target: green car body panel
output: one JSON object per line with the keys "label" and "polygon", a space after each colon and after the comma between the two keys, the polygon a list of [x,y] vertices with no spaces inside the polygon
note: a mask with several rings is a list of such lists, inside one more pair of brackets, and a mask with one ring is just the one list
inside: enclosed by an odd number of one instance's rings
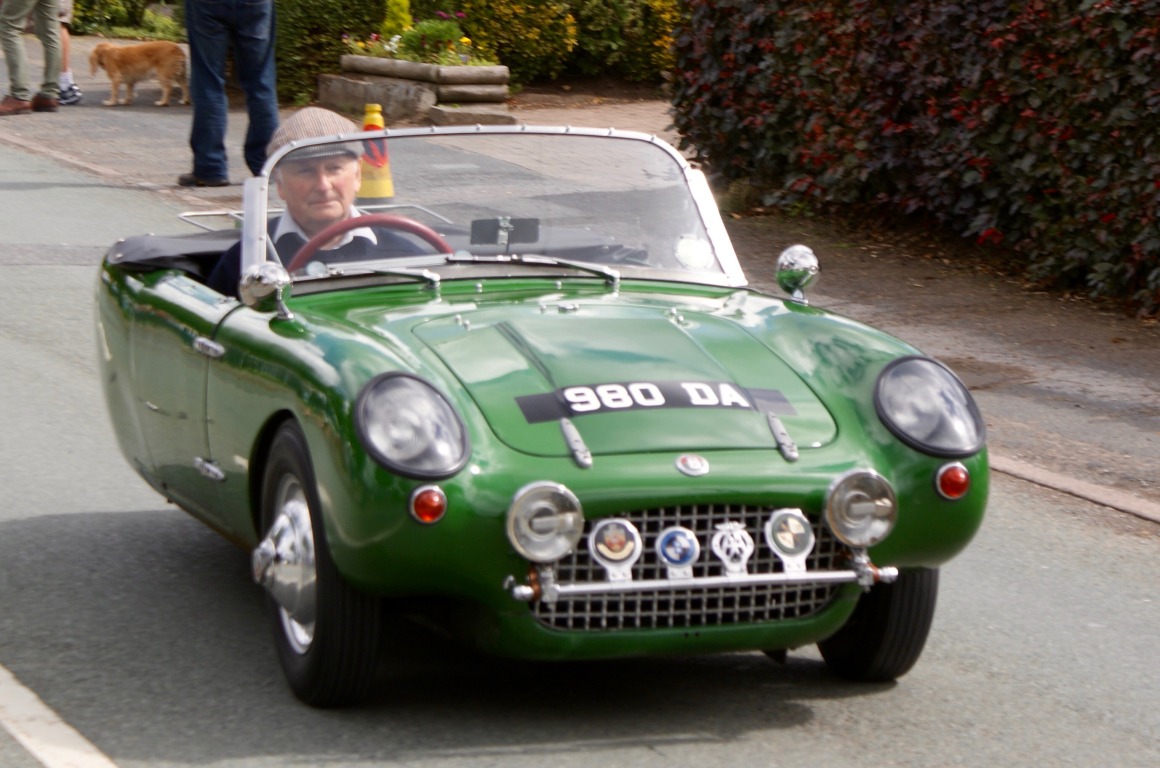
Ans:
{"label": "green car body panel", "polygon": [[[555,281],[445,283],[437,296],[417,284],[291,299],[292,320],[229,306],[178,271],[139,277],[106,266],[98,299],[105,360],[102,377],[122,448],[150,483],[204,521],[248,547],[256,543],[255,490],[249,472],[263,461],[263,439],[284,418],[299,421],[310,444],[330,546],[342,574],[360,588],[389,596],[432,596],[458,601],[474,642],[497,653],[548,658],[796,646],[828,635],[848,617],[860,590],[847,586],[831,606],[806,619],[766,624],[699,628],[693,640],[685,629],[570,634],[542,628],[502,589],[505,577],[528,570],[505,538],[504,517],[516,489],[546,477],[574,489],[591,519],[694,499],[759,500],[772,508],[795,505],[816,516],[832,478],[851,468],[874,468],[894,484],[900,503],[897,525],[888,539],[869,551],[874,560],[906,567],[937,567],[965,547],[981,523],[988,490],[985,451],[962,460],[976,480],[967,499],[941,499],[931,478],[946,459],[925,456],[899,442],[879,421],[872,404],[873,383],[885,363],[916,351],[898,340],[844,318],[749,291],[711,289],[665,294],[663,284],[625,283],[615,295],[581,278],[560,289]],[[355,399],[367,380],[392,369],[413,372],[435,384],[463,416],[473,450],[468,466],[441,484],[448,497],[448,515],[435,526],[421,525],[407,514],[406,499],[423,481],[394,476],[361,450],[353,417]],[[766,425],[752,410],[683,412],[639,410],[591,415],[582,427],[600,473],[576,466],[554,421],[530,425],[516,406],[517,396],[548,391],[545,366],[557,384],[658,380],[730,382],[742,393],[759,386],[778,389],[793,408],[782,419],[802,450],[798,462],[781,457]],[[708,477],[686,477],[673,470],[674,457],[683,451],[703,454],[715,468]],[[190,481],[194,450],[218,463],[224,482]],[[193,336],[175,327],[196,328],[226,350],[214,360],[194,352]],[[141,403],[125,387],[131,382],[170,401]],[[207,379],[205,403],[192,397],[198,377]],[[177,492],[193,484],[205,493]],[[611,332],[628,326],[632,335]]]}

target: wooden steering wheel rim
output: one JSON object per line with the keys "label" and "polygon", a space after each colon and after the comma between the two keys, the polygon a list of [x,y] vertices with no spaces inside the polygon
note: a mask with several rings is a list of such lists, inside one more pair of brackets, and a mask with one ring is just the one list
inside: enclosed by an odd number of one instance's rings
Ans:
{"label": "wooden steering wheel rim", "polygon": [[430,227],[407,217],[383,213],[374,213],[356,217],[349,217],[326,227],[308,240],[293,257],[286,268],[290,273],[300,269],[321,249],[322,245],[341,234],[359,227],[376,225],[413,234],[431,245],[440,253],[451,254],[453,250],[443,237]]}

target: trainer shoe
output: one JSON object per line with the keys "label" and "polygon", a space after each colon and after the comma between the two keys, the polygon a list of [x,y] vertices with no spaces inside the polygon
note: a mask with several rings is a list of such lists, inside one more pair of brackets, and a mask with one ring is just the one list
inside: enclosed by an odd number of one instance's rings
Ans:
{"label": "trainer shoe", "polygon": [[83,99],[83,94],[75,83],[73,83],[62,89],[59,101],[61,105],[73,105],[78,103]]}
{"label": "trainer shoe", "polygon": [[18,99],[8,94],[0,104],[0,116],[19,114],[31,112],[31,101]]}
{"label": "trainer shoe", "polygon": [[229,178],[211,179],[204,179],[199,177],[192,173],[179,175],[177,182],[181,187],[220,187],[229,185]]}

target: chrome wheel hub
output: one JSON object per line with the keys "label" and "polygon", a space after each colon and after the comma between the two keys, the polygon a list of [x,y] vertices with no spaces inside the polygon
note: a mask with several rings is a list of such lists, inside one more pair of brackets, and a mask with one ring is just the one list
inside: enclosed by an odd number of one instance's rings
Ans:
{"label": "chrome wheel hub", "polygon": [[290,474],[280,480],[275,499],[274,519],[266,536],[252,553],[253,580],[268,591],[278,607],[284,633],[291,647],[299,654],[305,654],[313,643],[317,605],[317,575],[314,541],[308,504],[301,483]]}

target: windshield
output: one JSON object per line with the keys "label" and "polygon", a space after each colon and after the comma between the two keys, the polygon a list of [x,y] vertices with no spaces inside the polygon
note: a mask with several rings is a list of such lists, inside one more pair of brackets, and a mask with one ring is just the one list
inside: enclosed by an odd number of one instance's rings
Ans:
{"label": "windshield", "polygon": [[[638,134],[478,129],[387,132],[382,138],[312,143],[278,157],[269,175],[267,215],[268,259],[277,258],[298,280],[368,269],[399,270],[475,262],[536,262],[540,267],[558,262],[583,262],[622,271],[662,271],[680,279],[737,284],[739,270],[704,179],[668,146]],[[703,185],[703,191],[690,186],[689,177]]]}

